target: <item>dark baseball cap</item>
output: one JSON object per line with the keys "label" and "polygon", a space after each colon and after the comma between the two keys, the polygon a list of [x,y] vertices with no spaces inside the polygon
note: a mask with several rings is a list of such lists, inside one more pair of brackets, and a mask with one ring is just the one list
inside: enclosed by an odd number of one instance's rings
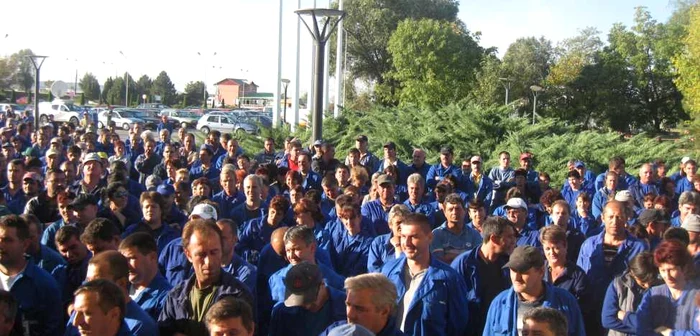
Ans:
{"label": "dark baseball cap", "polygon": [[91,205],[95,205],[95,207],[98,203],[98,199],[94,196],[90,194],[79,194],[69,205],[70,209],[80,210],[84,209],[86,206]]}
{"label": "dark baseball cap", "polygon": [[288,307],[301,306],[313,302],[317,297],[320,286],[323,281],[321,272],[318,266],[307,262],[302,262],[290,268],[284,280],[285,286],[285,299],[284,304]]}
{"label": "dark baseball cap", "polygon": [[367,136],[365,135],[360,135],[358,136],[357,136],[355,140],[358,141],[363,142],[367,142],[368,140]]}
{"label": "dark baseball cap", "polygon": [[160,184],[156,189],[157,192],[163,196],[167,197],[173,195],[175,192],[175,190],[173,186],[168,184]]}
{"label": "dark baseball cap", "polygon": [[452,155],[453,153],[453,149],[449,146],[443,146],[440,151],[440,154],[447,154]]}
{"label": "dark baseball cap", "polygon": [[665,211],[656,209],[646,209],[638,216],[638,221],[644,226],[645,226],[652,222],[659,223],[664,223],[668,224],[670,222],[668,217]]}
{"label": "dark baseball cap", "polygon": [[532,246],[527,245],[516,247],[511,255],[507,264],[502,267],[504,268],[508,268],[518,273],[524,273],[533,268],[538,268],[544,266],[544,258],[540,250]]}
{"label": "dark baseball cap", "polygon": [[388,148],[394,150],[396,149],[396,145],[393,141],[389,141],[384,144],[383,148]]}
{"label": "dark baseball cap", "polygon": [[377,177],[376,183],[380,186],[384,184],[392,184],[393,186],[394,182],[393,179],[387,174],[381,174]]}

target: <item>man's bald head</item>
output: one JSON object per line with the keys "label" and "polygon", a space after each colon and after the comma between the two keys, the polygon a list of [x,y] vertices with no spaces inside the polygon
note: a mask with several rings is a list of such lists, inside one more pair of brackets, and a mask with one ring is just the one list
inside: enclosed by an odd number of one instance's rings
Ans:
{"label": "man's bald head", "polygon": [[279,255],[285,255],[285,248],[284,237],[289,227],[279,227],[273,231],[270,242],[273,249]]}
{"label": "man's bald head", "polygon": [[605,205],[603,213],[605,213],[612,210],[616,210],[624,212],[626,212],[626,209],[625,204],[619,201],[611,200],[613,201],[610,201]]}

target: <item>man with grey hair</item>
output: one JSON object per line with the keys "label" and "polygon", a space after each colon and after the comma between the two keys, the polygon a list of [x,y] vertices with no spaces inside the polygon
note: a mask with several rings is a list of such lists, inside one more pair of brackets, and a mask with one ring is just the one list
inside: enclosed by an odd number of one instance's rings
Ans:
{"label": "man with grey hair", "polygon": [[418,173],[413,173],[408,177],[407,182],[408,199],[403,204],[407,206],[411,212],[424,214],[428,217],[433,227],[435,227],[434,218],[435,210],[430,202],[425,197],[425,179]]}
{"label": "man with grey hair", "polygon": [[639,180],[628,188],[634,199],[636,207],[643,208],[644,204],[644,195],[650,194],[659,195],[659,191],[655,180],[654,179],[654,174],[652,164],[648,163],[644,163],[639,170]]}
{"label": "man with grey hair", "polygon": [[468,291],[466,298],[469,312],[467,331],[467,335],[481,335],[489,306],[492,300],[502,291],[510,287],[511,283],[508,271],[502,268],[509,260],[509,255],[515,249],[517,239],[516,231],[511,222],[504,218],[493,216],[487,218],[482,225],[482,244],[460,255],[452,262],[451,267],[456,270],[466,283]]}
{"label": "man with grey hair", "polygon": [[446,196],[444,203],[444,211],[447,221],[433,231],[434,238],[430,248],[431,252],[435,257],[448,264],[452,262],[458,255],[479,245],[481,238],[479,233],[471,227],[466,225],[466,219],[467,211],[459,194],[453,193]]}
{"label": "man with grey hair", "polygon": [[567,335],[568,325],[565,315],[555,309],[544,307],[539,307],[527,312],[523,317],[523,325],[522,336],[552,336]]}
{"label": "man with grey hair", "polygon": [[425,181],[428,172],[431,166],[426,163],[426,154],[424,150],[419,148],[414,148],[412,155],[412,164],[408,167],[408,171],[414,174],[416,173],[421,175]]}
{"label": "man with grey hair", "polygon": [[404,335],[398,328],[394,314],[396,309],[398,296],[396,286],[384,275],[377,273],[368,273],[345,279],[347,321],[340,321],[336,322],[327,328],[321,335],[327,335],[330,331],[336,327],[347,324],[355,324],[360,325],[379,336],[395,336]]}
{"label": "man with grey hair", "polygon": [[237,186],[236,167],[232,164],[225,164],[221,169],[221,174],[219,180],[221,191],[213,195],[212,200],[218,204],[220,214],[230,214],[235,207],[245,202],[246,198],[245,194],[238,189]]}
{"label": "man with grey hair", "polygon": [[[245,177],[243,184],[244,193],[246,198],[245,202],[235,207],[232,209],[229,217],[237,223],[242,223],[239,227],[239,235],[244,228],[243,222],[244,223],[252,219],[263,217],[267,211],[267,205],[262,203],[263,181],[261,177],[256,175],[249,175]],[[222,213],[221,217],[225,217],[225,213]]]}
{"label": "man with grey hair", "polygon": [[679,228],[689,214],[699,214],[700,208],[700,194],[693,191],[685,191],[680,195],[678,203],[678,207],[679,215],[672,218],[671,221],[671,226]]}

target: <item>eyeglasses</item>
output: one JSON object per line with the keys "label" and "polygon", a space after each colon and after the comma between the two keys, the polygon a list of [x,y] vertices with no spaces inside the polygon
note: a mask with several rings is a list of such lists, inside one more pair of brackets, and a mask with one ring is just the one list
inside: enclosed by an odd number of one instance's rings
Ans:
{"label": "eyeglasses", "polygon": [[119,197],[119,198],[128,196],[128,192],[126,191],[117,191],[114,195],[115,197]]}

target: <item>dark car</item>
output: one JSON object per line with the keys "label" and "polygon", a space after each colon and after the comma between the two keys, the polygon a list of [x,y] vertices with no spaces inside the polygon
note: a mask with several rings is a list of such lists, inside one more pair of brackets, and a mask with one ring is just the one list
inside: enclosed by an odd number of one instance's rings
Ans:
{"label": "dark car", "polygon": [[255,124],[259,124],[260,127],[265,128],[271,128],[272,126],[272,120],[266,116],[262,115],[244,115],[239,117],[240,120],[245,121],[249,123]]}

